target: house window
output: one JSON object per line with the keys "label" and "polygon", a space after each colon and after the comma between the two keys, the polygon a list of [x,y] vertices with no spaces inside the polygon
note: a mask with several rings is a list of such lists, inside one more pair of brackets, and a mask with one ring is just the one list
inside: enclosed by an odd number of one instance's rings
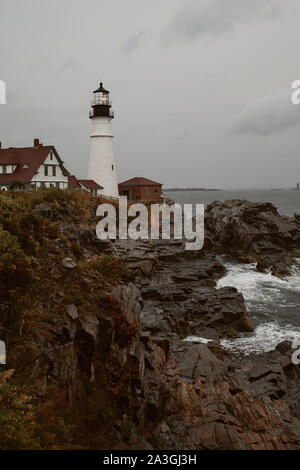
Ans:
{"label": "house window", "polygon": [[56,187],[59,188],[60,187],[60,183],[58,182],[56,182]]}
{"label": "house window", "polygon": [[47,176],[48,176],[48,167],[46,164],[44,167],[44,175]]}
{"label": "house window", "polygon": [[146,187],[146,194],[149,195],[150,193],[149,187]]}
{"label": "house window", "polygon": [[50,159],[52,162],[53,158],[53,153],[51,151],[50,155]]}
{"label": "house window", "polygon": [[3,168],[3,173],[6,174],[7,172],[7,165],[3,165],[2,170]]}
{"label": "house window", "polygon": [[29,168],[29,165],[25,163],[23,166],[23,169],[25,169]]}
{"label": "house window", "polygon": [[56,176],[56,166],[53,166],[52,169],[52,176]]}

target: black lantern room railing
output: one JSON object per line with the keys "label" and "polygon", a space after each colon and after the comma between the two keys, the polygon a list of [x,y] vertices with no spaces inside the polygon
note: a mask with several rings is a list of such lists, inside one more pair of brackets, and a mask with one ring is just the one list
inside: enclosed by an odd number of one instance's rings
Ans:
{"label": "black lantern room railing", "polygon": [[108,116],[112,118],[114,118],[114,110],[113,112],[110,108],[108,111],[109,112],[105,111],[103,113],[99,112],[99,110],[98,108],[95,112],[95,109],[94,109],[89,112],[89,118],[92,118],[98,116]]}

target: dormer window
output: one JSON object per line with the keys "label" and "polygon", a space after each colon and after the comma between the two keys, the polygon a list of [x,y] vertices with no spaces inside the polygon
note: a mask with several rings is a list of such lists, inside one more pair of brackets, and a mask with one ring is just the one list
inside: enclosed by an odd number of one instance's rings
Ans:
{"label": "dormer window", "polygon": [[17,165],[6,164],[2,164],[1,166],[0,164],[0,174],[12,174],[17,167]]}
{"label": "dormer window", "polygon": [[25,169],[29,168],[29,165],[26,163],[25,163],[22,168]]}

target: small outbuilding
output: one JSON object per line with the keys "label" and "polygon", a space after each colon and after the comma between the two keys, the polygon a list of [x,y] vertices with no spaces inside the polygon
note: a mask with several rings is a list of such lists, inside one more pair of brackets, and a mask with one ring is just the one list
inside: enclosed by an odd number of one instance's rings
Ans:
{"label": "small outbuilding", "polygon": [[128,199],[132,201],[159,201],[163,198],[162,191],[162,184],[148,179],[143,177],[135,177],[119,184],[119,192],[120,196],[127,196]]}
{"label": "small outbuilding", "polygon": [[73,175],[69,175],[68,179],[68,183],[69,189],[83,189],[89,191],[92,195],[97,196],[101,194],[102,194],[103,187],[97,183],[93,180],[88,180],[78,179]]}

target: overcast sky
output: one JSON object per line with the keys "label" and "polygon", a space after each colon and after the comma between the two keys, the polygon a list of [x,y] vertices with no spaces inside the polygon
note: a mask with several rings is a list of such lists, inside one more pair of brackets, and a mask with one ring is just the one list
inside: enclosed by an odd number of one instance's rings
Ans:
{"label": "overcast sky", "polygon": [[0,0],[0,78],[7,83],[7,105],[0,105],[0,139],[4,146],[30,146],[34,137],[39,137],[46,144],[54,144],[69,170],[79,177],[86,177],[88,163],[90,122],[88,118],[91,93],[102,80],[111,93],[115,115],[113,125],[119,181],[135,176],[144,176],[161,182],[168,186],[197,186],[227,188],[290,187],[300,180],[300,106],[291,105],[291,81],[300,79],[299,51],[300,37],[300,0],[11,0]]}

